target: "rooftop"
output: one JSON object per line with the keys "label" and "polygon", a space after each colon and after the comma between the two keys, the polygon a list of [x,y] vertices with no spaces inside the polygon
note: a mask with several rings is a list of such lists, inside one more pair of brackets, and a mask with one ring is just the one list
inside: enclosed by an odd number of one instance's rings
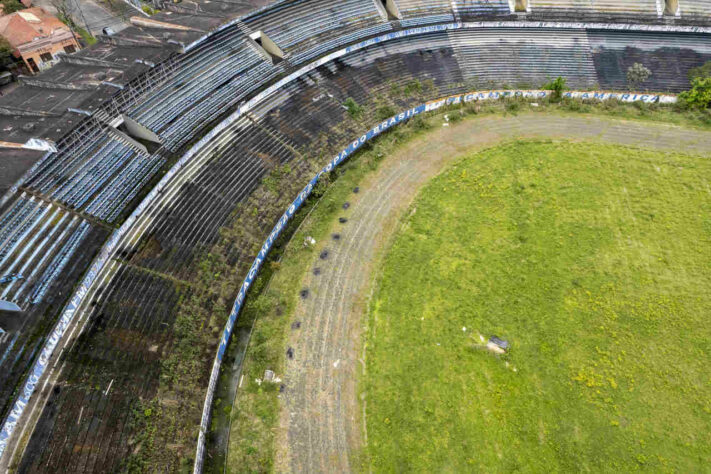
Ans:
{"label": "rooftop", "polygon": [[0,196],[2,196],[25,172],[28,169],[45,154],[41,151],[22,149],[6,149],[0,156]]}
{"label": "rooftop", "polygon": [[41,38],[47,38],[52,36],[57,32],[65,33],[69,31],[68,27],[58,19],[40,7],[32,7],[0,17],[0,35],[6,38],[11,45],[16,48]]}

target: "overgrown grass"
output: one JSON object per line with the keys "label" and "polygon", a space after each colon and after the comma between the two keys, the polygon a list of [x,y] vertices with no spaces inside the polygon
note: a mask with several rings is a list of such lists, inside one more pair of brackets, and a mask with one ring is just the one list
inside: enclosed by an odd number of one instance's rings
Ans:
{"label": "overgrown grass", "polygon": [[[711,456],[711,382],[707,371],[711,357],[711,267],[711,192],[711,164],[707,159],[607,145],[539,142],[517,142],[472,155],[450,168],[422,190],[388,254],[370,314],[366,376],[368,445],[372,471],[467,472],[555,471],[626,472],[632,470],[695,472],[707,470]],[[513,344],[510,353],[500,358],[480,349],[479,334],[503,336]]]}
{"label": "overgrown grass", "polygon": [[[596,101],[586,101],[564,98],[559,106],[559,110],[573,112],[597,114],[616,118],[669,123],[703,129],[711,129],[711,110],[696,110],[688,108],[680,104],[646,104],[641,102],[625,103],[614,100],[610,100],[602,102]],[[553,107],[552,103],[543,108]]]}
{"label": "overgrown grass", "polygon": [[342,204],[366,175],[377,169],[379,163],[396,148],[413,136],[428,129],[431,125],[427,119],[419,117],[404,126],[395,129],[379,138],[373,146],[369,145],[337,170],[331,181],[330,186],[322,188],[323,196],[315,196],[306,206],[305,211],[310,213],[306,220],[294,222],[299,227],[278,262],[273,263],[269,273],[271,280],[262,292],[251,292],[246,308],[240,316],[240,324],[250,324],[257,319],[243,366],[243,386],[239,389],[232,411],[232,426],[227,466],[228,472],[267,472],[274,469],[274,437],[279,415],[278,386],[273,384],[257,384],[256,379],[261,378],[266,369],[274,370],[279,377],[284,373],[286,342],[290,329],[290,325],[296,306],[302,278],[311,267],[310,263],[314,257],[314,249],[302,244],[308,235],[319,241],[327,239],[331,225],[342,211]]}
{"label": "overgrown grass", "polygon": [[77,34],[78,33],[87,46],[91,46],[97,42],[97,40],[90,32],[83,28],[78,26],[74,28]]}
{"label": "overgrown grass", "polygon": [[[541,101],[539,108],[532,108],[522,101],[470,103],[464,106],[440,109],[437,113],[417,116],[405,125],[376,140],[355,156],[334,175],[335,180],[319,185],[320,191],[326,193],[325,199],[318,204],[293,238],[294,245],[287,246],[282,259],[268,272],[268,278],[272,278],[267,288],[266,281],[259,285],[265,292],[253,291],[249,294],[247,306],[240,316],[238,324],[250,325],[257,320],[244,364],[244,381],[233,406],[228,465],[229,472],[248,471],[268,471],[273,468],[274,438],[279,412],[278,392],[275,386],[259,386],[253,381],[262,377],[266,369],[275,370],[278,375],[283,373],[285,345],[303,274],[310,268],[312,252],[301,245],[307,234],[321,240],[328,231],[327,223],[335,218],[345,197],[363,178],[367,173],[377,168],[379,161],[415,135],[440,126],[443,114],[447,112],[451,121],[456,121],[469,115],[498,114],[526,110],[540,111],[544,113],[555,111],[568,111],[607,115],[633,119],[639,108],[623,103],[603,109],[601,104],[595,104],[580,110],[568,100],[556,105]],[[666,117],[675,117],[677,122],[703,127],[701,122],[683,118],[669,107],[653,108],[653,115],[644,118],[656,121],[667,121]]]}
{"label": "overgrown grass", "polygon": [[626,103],[615,100],[597,101],[564,98],[558,102],[545,99],[536,101],[537,106],[532,106],[531,101],[517,98],[495,101],[472,102],[459,106],[452,106],[451,109],[460,110],[462,114],[492,114],[504,112],[513,114],[526,111],[541,113],[560,112],[589,114],[614,118],[652,122],[668,123],[701,129],[711,129],[711,110],[698,110],[687,108],[680,104],[647,104],[640,102]]}
{"label": "overgrown grass", "polygon": [[[215,345],[238,287],[251,260],[242,260],[236,265],[227,258],[233,248],[250,249],[255,254],[262,242],[255,241],[251,230],[264,225],[260,216],[279,214],[301,188],[307,179],[303,174],[294,173],[288,166],[276,169],[264,178],[262,185],[234,214],[237,218],[221,230],[221,240],[202,257],[188,291],[184,292],[174,327],[174,341],[162,364],[161,385],[156,398],[138,403],[133,422],[139,429],[136,437],[131,441],[132,454],[125,463],[135,470],[154,470],[158,465],[189,471],[193,458],[195,436],[206,385],[207,367],[214,356]],[[293,303],[284,300],[297,297],[299,288],[280,286],[278,275],[285,274],[285,284],[289,284],[289,262],[280,260],[281,249],[277,249],[258,283],[253,285],[237,324],[243,326],[258,320],[245,364],[245,383],[263,375],[266,367],[281,373],[283,368],[284,342]],[[234,410],[228,415],[230,400],[222,399],[216,411],[233,418],[229,464],[233,470],[268,470],[272,465],[274,432],[279,408],[276,388],[264,386],[261,390],[242,386]],[[364,173],[376,169],[380,160],[412,135],[441,125],[443,112],[450,113],[450,121],[470,115],[517,113],[524,110],[551,111],[565,110],[566,104],[554,105],[543,102],[535,109],[522,102],[514,108],[507,102],[472,104],[459,108],[445,108],[432,115],[418,116],[368,145],[346,164],[317,186],[317,193],[338,192],[327,187],[333,181],[338,185],[341,173]],[[328,159],[315,151],[308,159],[314,172]],[[272,273],[275,277],[272,285],[277,293],[262,293]],[[355,174],[352,182],[342,181],[345,193],[361,179]],[[373,124],[371,114],[367,118],[359,117],[363,129]],[[575,112],[605,113],[596,106]],[[297,233],[295,242],[300,246],[305,234]],[[326,199],[313,212],[328,208]],[[298,259],[310,257],[309,253],[297,253]],[[158,407],[145,417],[145,408]],[[293,273],[292,285],[296,285],[298,273]],[[631,110],[633,106],[619,105],[622,110]],[[216,420],[214,425],[224,426],[224,420]],[[312,234],[318,239],[318,229],[311,229]],[[216,464],[207,464],[208,473]],[[343,201],[337,194],[333,202]],[[423,89],[432,87],[425,81]],[[389,105],[384,99],[379,105]],[[664,114],[674,114],[665,108]],[[704,126],[697,121],[694,126]]]}

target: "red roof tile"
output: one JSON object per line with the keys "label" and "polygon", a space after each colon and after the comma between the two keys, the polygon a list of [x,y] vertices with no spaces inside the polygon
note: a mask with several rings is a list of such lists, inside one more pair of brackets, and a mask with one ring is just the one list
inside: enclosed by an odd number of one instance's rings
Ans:
{"label": "red roof tile", "polygon": [[50,37],[58,29],[69,31],[68,27],[58,19],[40,7],[33,7],[0,17],[0,35],[6,38],[11,45],[16,48],[24,44],[29,43],[38,38]]}

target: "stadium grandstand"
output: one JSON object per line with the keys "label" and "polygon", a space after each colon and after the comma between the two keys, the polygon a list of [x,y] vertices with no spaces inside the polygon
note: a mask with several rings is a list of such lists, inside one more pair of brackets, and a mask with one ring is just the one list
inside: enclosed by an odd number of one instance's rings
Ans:
{"label": "stadium grandstand", "polygon": [[[132,26],[75,53],[63,55],[55,67],[21,80],[22,85],[0,99],[0,278],[0,299],[13,311],[0,311],[0,418],[0,468],[31,472],[109,472],[125,470],[139,442],[141,427],[131,420],[137,406],[155,397],[161,382],[161,368],[173,349],[177,309],[196,295],[193,282],[208,250],[218,242],[222,227],[256,211],[259,225],[246,230],[228,252],[236,277],[244,278],[262,244],[283,211],[255,193],[260,182],[273,171],[288,164],[292,179],[305,185],[317,169],[377,121],[375,111],[382,96],[417,83],[418,95],[393,97],[400,111],[430,100],[471,91],[504,88],[536,89],[555,77],[564,76],[573,90],[627,91],[626,70],[635,63],[643,63],[652,72],[646,87],[652,94],[677,93],[688,88],[688,71],[711,60],[711,3],[707,0],[346,0],[218,1],[164,2],[156,15],[131,17]],[[206,418],[200,428],[200,411],[212,401],[210,373],[228,309],[208,351],[195,357],[203,389],[198,399],[189,399],[194,430],[186,439],[156,435],[153,448],[164,451],[165,471],[177,471],[186,458],[201,471]],[[359,121],[352,121],[344,104],[350,98],[365,110]],[[261,203],[254,210],[243,205],[251,198]]]}

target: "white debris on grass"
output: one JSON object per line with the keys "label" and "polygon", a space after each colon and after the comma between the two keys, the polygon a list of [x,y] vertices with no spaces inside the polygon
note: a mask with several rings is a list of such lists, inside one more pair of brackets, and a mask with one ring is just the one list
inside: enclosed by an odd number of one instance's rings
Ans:
{"label": "white debris on grass", "polygon": [[281,382],[281,378],[277,377],[273,371],[268,369],[266,369],[264,375],[263,380],[259,380],[258,384],[261,384],[261,382],[267,383],[268,382],[275,384],[279,383]]}
{"label": "white debris on grass", "polygon": [[340,359],[338,359],[333,363],[333,367],[336,368],[337,368],[340,362]]}
{"label": "white debris on grass", "polygon": [[467,328],[466,330],[466,327],[462,327],[462,331],[465,332],[466,332]]}
{"label": "white debris on grass", "polygon": [[264,375],[263,379],[265,382],[269,382],[273,381],[275,374],[272,370],[266,369]]}
{"label": "white debris on grass", "polygon": [[304,241],[304,247],[307,247],[312,246],[316,244],[316,240],[312,237],[311,236],[307,236]]}
{"label": "white debris on grass", "polygon": [[504,354],[506,351],[494,343],[490,341],[485,345],[488,350],[497,354]]}

